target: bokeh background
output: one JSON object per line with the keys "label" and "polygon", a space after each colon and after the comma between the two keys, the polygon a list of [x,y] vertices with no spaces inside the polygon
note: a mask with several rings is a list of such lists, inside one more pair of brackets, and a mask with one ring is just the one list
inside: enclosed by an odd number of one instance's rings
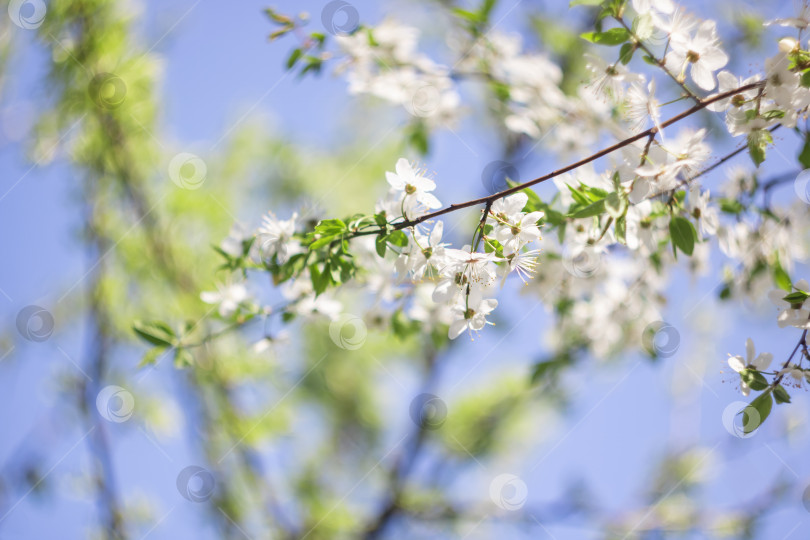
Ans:
{"label": "bokeh background", "polygon": [[[367,343],[357,351],[339,350],[329,339],[327,325],[291,325],[286,342],[258,354],[236,339],[206,353],[195,366],[178,369],[167,359],[139,368],[145,348],[130,331],[134,319],[178,320],[207,313],[197,294],[216,282],[216,246],[236,220],[255,226],[268,209],[285,217],[301,207],[326,216],[368,211],[385,189],[384,175],[401,155],[412,156],[401,136],[407,113],[348,95],[345,81],[328,73],[301,81],[284,67],[292,42],[270,42],[265,2],[140,1],[132,2],[50,2],[42,28],[26,30],[11,23],[3,9],[0,180],[0,316],[4,322],[0,345],[0,538],[106,538],[112,521],[126,538],[356,538],[391,495],[388,472],[415,441],[411,404],[425,390],[439,398],[448,420],[429,435],[409,474],[409,483],[428,486],[414,497],[423,517],[398,515],[383,532],[387,538],[676,538],[741,537],[731,525],[751,519],[750,538],[805,539],[810,533],[807,394],[796,390],[792,406],[777,406],[768,424],[747,440],[732,435],[721,420],[727,406],[742,399],[725,363],[727,353],[742,354],[747,336],[778,359],[790,353],[797,337],[776,327],[774,310],[765,303],[717,303],[717,274],[694,278],[684,270],[674,273],[664,320],[678,331],[675,354],[652,361],[642,351],[601,363],[586,357],[550,384],[525,388],[533,364],[543,357],[550,318],[540,300],[513,284],[503,290],[496,326],[472,341],[462,338],[439,355],[426,378],[423,351],[370,329]],[[473,111],[457,128],[437,130],[424,161],[435,174],[443,203],[461,201],[486,194],[481,172],[501,155],[496,132]],[[684,2],[700,16],[716,19],[740,74],[761,64],[777,31],[762,34],[762,50],[750,44],[762,31],[748,22],[793,13],[794,2]],[[502,0],[496,11],[497,29],[522,33],[529,46],[539,41],[536,16],[581,30],[588,22],[561,2]],[[443,2],[351,1],[364,23],[375,24],[390,15],[422,29],[424,50],[435,50],[445,37],[435,14]],[[125,102],[115,113],[124,135],[117,140],[75,95],[97,68],[91,60],[120,75],[128,87]],[[103,27],[85,58],[72,58],[60,44],[70,30],[57,23],[71,9],[87,9],[89,31]],[[182,190],[169,179],[167,164],[180,151],[202,157],[208,171],[200,189]],[[54,319],[53,332],[41,341],[26,339],[17,327],[18,314],[29,305],[41,306]],[[494,477],[514,474],[527,489],[519,510],[503,509],[489,496]],[[117,384],[132,398],[130,415],[108,421],[94,402],[100,390]],[[539,145],[514,164],[525,180],[562,164]],[[772,167],[774,175],[795,170],[796,140],[782,133]],[[308,11],[316,28],[325,2],[305,0],[274,3],[279,12]],[[452,240],[463,243],[476,216],[459,213],[448,216]],[[181,485],[204,491],[210,477],[214,493],[195,503]],[[258,279],[253,290],[271,304],[277,293]],[[617,523],[640,523],[634,531],[610,527]],[[795,198],[788,186],[775,200]],[[807,267],[798,267],[793,277],[806,277]],[[205,471],[189,477],[189,465]]]}

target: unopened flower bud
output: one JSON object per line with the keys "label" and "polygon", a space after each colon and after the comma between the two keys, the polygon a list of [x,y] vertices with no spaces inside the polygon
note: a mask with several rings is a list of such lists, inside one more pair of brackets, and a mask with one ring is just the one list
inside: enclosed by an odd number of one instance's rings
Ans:
{"label": "unopened flower bud", "polygon": [[799,42],[795,38],[789,37],[785,37],[780,40],[778,44],[779,50],[783,53],[787,54],[793,52],[799,48]]}

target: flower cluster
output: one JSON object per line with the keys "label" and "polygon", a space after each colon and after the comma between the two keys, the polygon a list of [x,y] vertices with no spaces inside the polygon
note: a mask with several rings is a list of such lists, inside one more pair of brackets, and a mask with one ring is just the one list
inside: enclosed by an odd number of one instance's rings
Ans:
{"label": "flower cluster", "polygon": [[[521,37],[485,29],[487,13],[466,13],[465,34],[451,36],[447,43],[459,60],[449,69],[417,51],[419,31],[390,20],[336,38],[344,56],[337,71],[345,74],[352,94],[370,94],[404,107],[415,116],[423,138],[461,112],[459,81],[484,82],[490,99],[488,110],[503,125],[510,149],[539,144],[563,158],[575,152],[576,164],[528,183],[552,180],[558,191],[546,200],[528,189],[495,194],[457,207],[478,203],[485,209],[469,243],[459,248],[449,244],[446,225],[437,217],[458,208],[443,208],[429,172],[402,158],[385,177],[388,189],[371,214],[322,220],[312,227],[296,215],[283,220],[270,213],[251,235],[236,227],[221,249],[231,274],[215,292],[204,294],[204,301],[218,305],[220,316],[237,321],[273,311],[255,303],[238,275],[251,267],[268,271],[282,292],[284,317],[339,316],[344,306],[337,287],[349,283],[373,297],[370,320],[389,321],[392,328],[417,327],[424,333],[439,331],[451,338],[478,332],[492,323],[498,289],[513,272],[556,318],[545,340],[557,355],[583,349],[602,359],[641,343],[650,321],[661,321],[670,268],[682,260],[696,276],[718,267],[711,248],[722,253],[720,299],[763,299],[774,282],[787,291],[769,295],[779,308],[778,326],[808,329],[807,283],[790,284],[796,261],[805,257],[810,219],[806,186],[793,207],[771,205],[769,191],[775,184],[762,181],[760,169],[778,126],[793,128],[806,140],[800,164],[810,168],[809,135],[800,128],[810,106],[810,44],[783,37],[760,71],[744,78],[726,69],[730,62],[715,21],[698,19],[669,0],[602,1],[596,30],[580,36],[593,44],[612,46],[613,58],[589,50],[580,61],[587,81],[567,81],[562,69],[542,51],[524,51]],[[783,387],[802,381],[804,367],[791,359],[771,373],[772,355],[756,354],[749,340],[745,354],[729,358],[744,393],[761,391],[779,401],[790,399]],[[710,128],[682,121],[700,111],[719,115],[731,137],[746,135],[746,144],[714,162]],[[756,169],[734,166],[720,186],[707,188],[708,173],[746,149]],[[806,12],[796,18],[773,20],[773,25],[807,28]],[[665,104],[660,96],[674,93],[678,96]],[[547,237],[539,250],[541,225]]]}
{"label": "flower cluster", "polygon": [[460,97],[446,67],[434,62],[428,57],[417,52],[416,48],[419,36],[418,29],[405,26],[391,20],[387,20],[373,28],[363,29],[351,35],[341,35],[336,38],[347,59],[340,69],[346,71],[350,94],[369,94],[402,106],[415,117],[422,118],[432,124],[448,122],[453,119],[460,105]]}
{"label": "flower cluster", "polygon": [[[513,271],[523,279],[534,272],[538,250],[526,249],[529,244],[540,239],[538,223],[544,214],[539,211],[523,212],[529,200],[525,193],[517,193],[492,202],[479,234],[485,245],[484,251],[477,251],[470,246],[455,249],[442,242],[443,222],[435,221],[428,232],[426,221],[408,228],[407,244],[393,248],[396,254],[395,268],[401,281],[407,279],[413,283],[431,281],[436,284],[431,296],[434,302],[449,308],[449,338],[454,339],[466,331],[479,331],[489,324],[486,317],[497,307],[497,300],[492,297],[499,276],[502,282]],[[386,198],[378,204],[378,210],[384,211],[387,219],[393,223],[418,221],[431,209],[438,208],[441,204],[431,192],[436,184],[403,158],[396,163],[396,173],[389,172],[385,175],[391,188]]]}

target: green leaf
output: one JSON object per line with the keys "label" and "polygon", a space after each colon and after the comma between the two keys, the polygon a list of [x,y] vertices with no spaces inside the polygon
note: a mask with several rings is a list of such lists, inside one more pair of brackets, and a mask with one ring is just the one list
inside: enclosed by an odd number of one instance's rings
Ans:
{"label": "green leaf", "polygon": [[569,7],[582,6],[600,6],[604,0],[571,0],[569,3]]}
{"label": "green leaf", "polygon": [[328,234],[338,232],[342,232],[347,229],[346,224],[340,219],[325,219],[327,220],[322,220],[317,224],[315,228],[315,232],[323,234]]}
{"label": "green leaf", "polygon": [[375,222],[379,227],[384,228],[387,226],[387,217],[385,211],[384,211],[374,215],[374,218]]}
{"label": "green leaf", "polygon": [[765,161],[767,145],[773,142],[772,134],[768,130],[762,129],[758,129],[751,132],[748,136],[748,146],[750,157],[757,167],[763,162]]}
{"label": "green leaf", "polygon": [[408,238],[406,234],[401,230],[396,230],[391,233],[388,237],[388,241],[392,244],[399,247],[406,247],[408,244]]}
{"label": "green leaf", "polygon": [[810,135],[805,134],[805,142],[799,155],[798,160],[804,169],[810,168]]}
{"label": "green leaf", "polygon": [[581,34],[582,38],[593,43],[610,46],[618,45],[627,41],[630,37],[630,33],[624,28],[618,27],[602,32],[588,32]]}
{"label": "green leaf", "polygon": [[192,353],[188,349],[182,348],[178,348],[175,353],[174,363],[175,367],[181,368],[191,366],[194,362],[194,358]]}
{"label": "green leaf", "polygon": [[380,257],[385,257],[387,246],[387,242],[385,234],[378,234],[375,240],[375,246],[377,253]]}
{"label": "green leaf", "polygon": [[559,371],[571,364],[572,360],[571,356],[565,353],[563,353],[547,361],[541,362],[534,365],[530,378],[530,383],[534,385],[539,383],[546,379],[550,379],[556,376]]}
{"label": "green leaf", "polygon": [[622,244],[626,244],[626,220],[624,216],[620,216],[616,221],[615,226],[615,231],[617,240]]}
{"label": "green leaf", "polygon": [[566,185],[571,193],[573,198],[575,202],[582,205],[586,205],[591,202],[582,191],[578,188],[573,187],[567,184]]}
{"label": "green leaf", "polygon": [[295,64],[302,56],[303,52],[300,48],[295,48],[292,52],[288,58],[286,64],[287,69],[291,69]]}
{"label": "green leaf", "polygon": [[652,57],[648,55],[644,55],[642,58],[645,62],[651,65],[655,66],[659,66],[659,62],[655,59]]}
{"label": "green leaf", "polygon": [[743,430],[745,434],[749,434],[761,426],[770,414],[773,404],[773,399],[769,390],[756,398],[746,407],[739,413],[743,415]]}
{"label": "green leaf", "polygon": [[175,339],[174,331],[165,323],[157,321],[135,321],[133,325],[133,330],[143,339],[154,345],[163,346],[171,346]]}
{"label": "green leaf", "polygon": [[481,15],[477,12],[470,11],[459,8],[453,8],[452,11],[455,15],[476,24],[482,22],[483,22]]}
{"label": "green leaf", "polygon": [[631,60],[635,52],[637,47],[634,43],[624,43],[621,48],[619,55],[619,59],[622,64],[627,65]]}
{"label": "green leaf", "polygon": [[428,154],[429,150],[429,135],[426,124],[423,122],[414,122],[408,131],[408,139],[410,144],[422,155]]}
{"label": "green leaf", "polygon": [[791,304],[802,304],[810,296],[807,292],[801,291],[796,291],[784,297],[783,296],[783,300]]}
{"label": "green leaf", "polygon": [[627,207],[624,200],[618,192],[611,192],[605,199],[605,209],[610,216],[614,218],[618,218],[624,215]]}
{"label": "green leaf", "polygon": [[765,378],[760,372],[754,369],[745,369],[740,372],[740,379],[753,390],[758,391],[766,389],[769,385],[768,381]]}
{"label": "green leaf", "polygon": [[479,10],[480,13],[483,20],[486,21],[489,17],[492,11],[497,4],[497,0],[484,0]]}
{"label": "green leaf", "polygon": [[775,285],[781,289],[790,292],[792,289],[792,285],[791,278],[778,261],[777,262],[773,269],[773,276]]}
{"label": "green leaf", "polygon": [[777,404],[784,403],[791,403],[790,396],[783,386],[780,384],[775,387],[773,391],[773,395]]}
{"label": "green leaf", "polygon": [[398,339],[403,340],[418,332],[420,328],[420,323],[405,316],[402,310],[397,310],[394,314],[391,320],[392,328],[394,334]]}
{"label": "green leaf", "polygon": [[137,367],[140,368],[148,365],[152,365],[156,363],[157,359],[168,350],[167,347],[162,347],[158,346],[150,349],[146,352],[139,363]]}
{"label": "green leaf", "polygon": [[314,291],[318,295],[324,292],[330,284],[331,280],[331,275],[328,263],[325,263],[323,271],[319,270],[316,264],[314,264],[309,267]]}
{"label": "green leaf", "polygon": [[696,231],[692,223],[688,220],[679,216],[675,216],[670,220],[669,229],[672,240],[673,246],[678,248],[687,255],[691,256],[694,250]]}
{"label": "green leaf", "polygon": [[570,217],[577,218],[583,218],[595,216],[600,215],[605,212],[605,199],[601,199],[585,207],[570,215]]}
{"label": "green leaf", "polygon": [[738,200],[732,199],[719,199],[719,206],[721,210],[726,213],[733,214],[738,214],[746,208]]}

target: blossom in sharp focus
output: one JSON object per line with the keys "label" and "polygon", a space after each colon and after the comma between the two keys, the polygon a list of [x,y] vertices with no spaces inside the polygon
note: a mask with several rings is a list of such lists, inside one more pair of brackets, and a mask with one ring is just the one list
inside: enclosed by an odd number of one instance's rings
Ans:
{"label": "blossom in sharp focus", "polygon": [[494,230],[494,236],[504,247],[506,253],[518,252],[525,244],[540,239],[540,230],[536,223],[545,215],[542,211],[526,213],[522,211],[528,201],[528,196],[524,193],[517,193],[498,200],[493,203],[490,212],[490,217],[495,219]]}
{"label": "blossom in sharp focus", "polygon": [[451,310],[453,317],[448,333],[449,339],[454,339],[461,335],[465,330],[478,332],[488,324],[494,324],[486,320],[486,316],[490,313],[497,307],[498,303],[497,299],[486,299],[474,292],[467,296],[462,296]]}
{"label": "blossom in sharp focus", "polygon": [[728,63],[728,55],[721,49],[714,21],[703,21],[693,36],[687,35],[674,35],[670,41],[672,50],[665,57],[666,67],[678,75],[680,79],[684,79],[687,68],[692,79],[699,87],[705,90],[713,90],[716,85],[714,71],[721,69]]}
{"label": "blossom in sharp focus", "polygon": [[405,158],[400,158],[395,165],[396,173],[386,172],[386,178],[391,187],[396,191],[404,194],[404,198],[401,199],[406,211],[406,217],[411,218],[414,214],[408,210],[415,210],[418,203],[430,209],[441,208],[441,203],[430,191],[434,190],[436,185],[433,181],[423,176],[416,170],[411,165]]}
{"label": "blossom in sharp focus", "polygon": [[527,283],[527,278],[531,278],[535,272],[538,264],[537,259],[541,250],[516,251],[507,255],[504,257],[505,265],[499,268],[502,273],[502,279],[501,286],[504,285],[507,277],[510,273],[515,272],[524,284]]}
{"label": "blossom in sharp focus", "polygon": [[236,312],[238,308],[249,296],[246,287],[241,283],[233,284],[217,284],[217,290],[203,292],[199,295],[202,301],[209,304],[218,304],[218,311],[219,315],[225,318],[229,318]]}
{"label": "blossom in sharp focus", "polygon": [[[740,355],[733,356],[729,355],[728,364],[735,372],[739,373],[747,369],[753,369],[759,371],[764,371],[769,367],[774,356],[770,353],[761,353],[755,357],[755,347],[752,340],[749,337],[746,341],[746,355],[745,359]],[[747,384],[741,381],[741,391],[744,396],[748,396],[750,389]]]}
{"label": "blossom in sharp focus", "polygon": [[425,274],[431,275],[431,270],[444,266],[444,249],[447,244],[441,243],[443,228],[443,222],[438,220],[433,227],[429,235],[424,235],[415,230],[408,246],[397,259],[396,270],[402,274],[410,273],[414,281],[421,280]]}

